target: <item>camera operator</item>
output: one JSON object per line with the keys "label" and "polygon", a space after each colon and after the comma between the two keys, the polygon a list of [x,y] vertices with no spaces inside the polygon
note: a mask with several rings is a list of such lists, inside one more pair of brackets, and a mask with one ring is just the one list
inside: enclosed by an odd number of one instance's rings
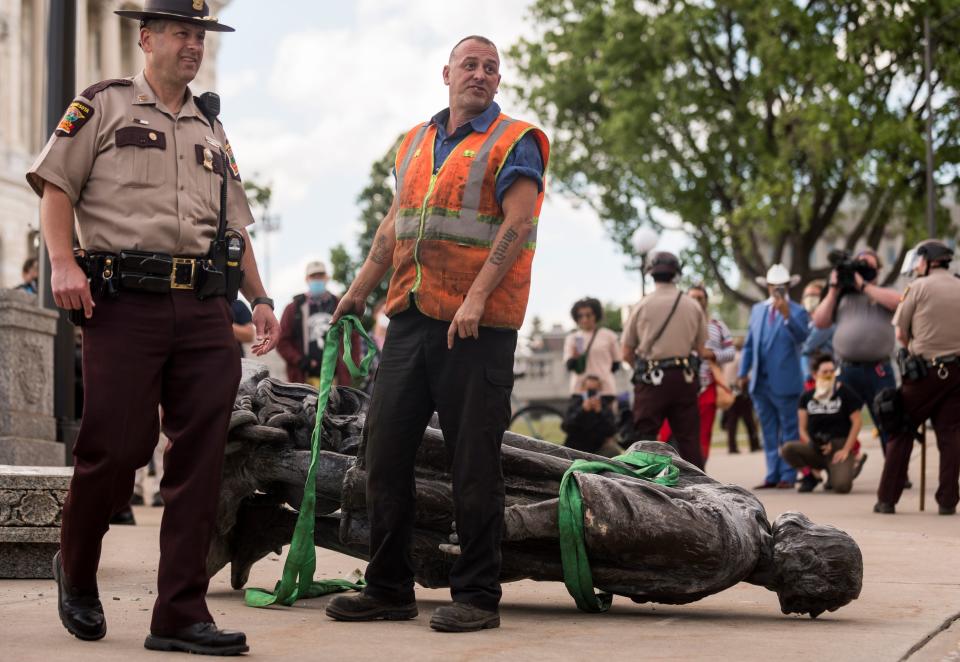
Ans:
{"label": "camera operator", "polygon": [[[834,267],[831,273],[828,293],[812,315],[814,326],[823,330],[834,324],[833,349],[839,365],[839,382],[845,385],[867,404],[875,421],[874,399],[882,389],[896,387],[894,374],[890,359],[894,353],[895,337],[892,324],[893,314],[899,304],[900,294],[894,290],[876,285],[881,265],[877,253],[866,248],[852,258],[844,251],[832,251],[829,258]],[[885,434],[881,433],[880,441],[885,453],[887,440]]]}
{"label": "camera operator", "polygon": [[615,414],[612,407],[616,396],[601,395],[602,383],[597,375],[586,375],[580,383],[581,392],[572,395],[561,427],[567,434],[564,445],[570,448],[613,458],[623,452],[614,439],[616,428]]}

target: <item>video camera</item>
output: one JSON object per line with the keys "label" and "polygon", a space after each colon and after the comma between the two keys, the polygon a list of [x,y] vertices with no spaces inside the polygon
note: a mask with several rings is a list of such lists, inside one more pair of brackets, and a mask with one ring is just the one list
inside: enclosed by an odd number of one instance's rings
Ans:
{"label": "video camera", "polygon": [[866,280],[872,269],[869,263],[861,259],[854,259],[849,251],[841,249],[834,249],[829,252],[828,261],[837,273],[837,282],[836,286],[839,296],[859,291],[856,285],[855,276],[858,272]]}

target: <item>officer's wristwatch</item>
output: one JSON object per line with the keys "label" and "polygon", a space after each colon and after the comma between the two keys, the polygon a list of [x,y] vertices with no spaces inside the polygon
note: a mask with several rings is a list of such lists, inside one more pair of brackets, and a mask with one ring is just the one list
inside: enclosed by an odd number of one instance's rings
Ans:
{"label": "officer's wristwatch", "polygon": [[271,310],[275,310],[274,302],[271,298],[263,296],[254,298],[252,302],[252,308],[254,308],[258,305],[263,304],[268,306]]}

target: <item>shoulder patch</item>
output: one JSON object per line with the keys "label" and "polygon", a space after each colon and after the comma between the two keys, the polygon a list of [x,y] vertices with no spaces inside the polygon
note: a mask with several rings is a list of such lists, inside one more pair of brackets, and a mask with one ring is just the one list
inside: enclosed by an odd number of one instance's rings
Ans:
{"label": "shoulder patch", "polygon": [[80,130],[95,112],[92,106],[79,100],[75,100],[70,104],[55,131],[55,135],[61,137],[72,137]]}
{"label": "shoulder patch", "polygon": [[228,158],[230,169],[234,179],[240,181],[239,169],[231,145],[230,147],[229,141],[225,141],[224,150]]}
{"label": "shoulder patch", "polygon": [[80,95],[85,98],[92,101],[98,93],[112,86],[131,86],[134,82],[129,79],[109,79],[97,83],[85,89]]}

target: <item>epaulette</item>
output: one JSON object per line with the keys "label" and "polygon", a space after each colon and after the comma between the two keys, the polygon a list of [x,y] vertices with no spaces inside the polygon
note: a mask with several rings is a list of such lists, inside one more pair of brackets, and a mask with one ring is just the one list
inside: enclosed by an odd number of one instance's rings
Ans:
{"label": "epaulette", "polygon": [[133,81],[129,79],[108,79],[94,84],[84,90],[80,95],[85,98],[92,101],[98,93],[112,86],[118,85],[123,86],[129,86],[133,84]]}

